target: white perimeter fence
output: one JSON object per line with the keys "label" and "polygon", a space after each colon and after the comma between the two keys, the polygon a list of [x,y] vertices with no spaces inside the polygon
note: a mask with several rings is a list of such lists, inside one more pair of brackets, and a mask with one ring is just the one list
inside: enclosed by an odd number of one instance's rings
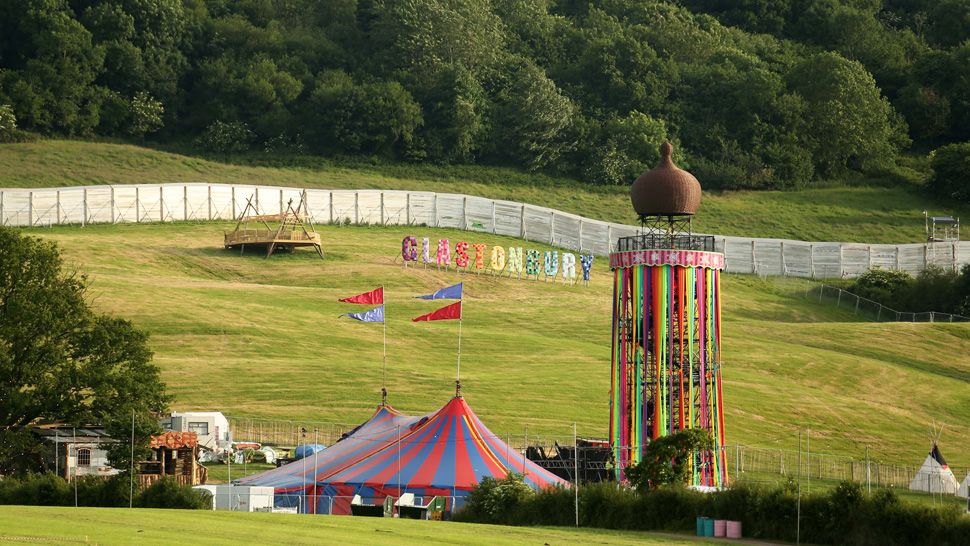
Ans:
{"label": "white perimeter fence", "polygon": [[[609,254],[617,238],[638,234],[638,226],[605,222],[539,206],[466,195],[415,191],[306,189],[308,211],[314,222],[445,227],[516,237],[599,256]],[[252,196],[261,213],[283,212],[289,200],[299,201],[302,188],[227,184],[173,184],[110,185],[40,189],[0,189],[0,226],[47,226],[73,224],[227,220],[235,219]],[[898,244],[868,244],[715,236],[716,250],[725,254],[727,272],[814,278],[855,277],[873,267],[902,270],[915,274],[930,265],[956,269],[970,262],[970,242]]]}

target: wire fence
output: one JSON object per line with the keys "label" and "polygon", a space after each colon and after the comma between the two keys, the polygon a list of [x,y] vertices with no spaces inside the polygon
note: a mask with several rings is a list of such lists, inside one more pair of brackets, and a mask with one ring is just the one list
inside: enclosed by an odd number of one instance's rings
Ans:
{"label": "wire fence", "polygon": [[807,290],[803,294],[805,298],[822,303],[834,304],[838,308],[848,310],[861,317],[878,322],[922,322],[935,323],[970,322],[970,318],[961,315],[937,312],[905,312],[892,309],[877,302],[857,295],[840,288],[822,284]]}
{"label": "wire fence", "polygon": [[[806,450],[800,451],[738,444],[725,446],[723,450],[728,461],[728,471],[734,481],[740,480],[778,483],[801,476],[805,479],[834,484],[844,480],[874,487],[909,488],[922,466],[918,464],[900,464],[874,458],[856,458]],[[516,455],[539,461],[543,466],[567,481],[598,481],[613,475],[613,466],[608,455],[609,449],[604,441],[580,440],[578,448],[579,464],[574,463],[574,439],[572,435],[545,435],[523,432],[514,434],[497,434]],[[234,437],[239,441],[251,441],[287,448],[306,443],[320,443],[330,446],[346,433],[353,430],[353,425],[307,421],[274,420],[242,417],[229,417]],[[957,480],[962,480],[970,471],[970,467],[950,466],[951,470]],[[947,490],[951,484],[926,483],[926,491]],[[936,477],[924,476],[925,480],[936,480]]]}
{"label": "wire fence", "polygon": [[[596,220],[546,207],[459,194],[412,191],[306,189],[307,212],[314,223],[335,224],[424,226],[459,229],[521,238],[579,252],[603,256],[615,250],[617,239],[644,235],[642,227]],[[303,189],[260,185],[187,183],[89,186],[42,189],[0,189],[0,226],[40,226],[154,222],[233,220],[243,211],[250,198],[261,213],[283,213],[289,201],[299,202]],[[713,236],[713,250],[724,254],[727,272],[810,278],[853,278],[874,267],[906,271],[915,275],[930,265],[951,269],[970,263],[970,240],[892,245],[804,241],[724,236]]]}
{"label": "wire fence", "polygon": [[235,441],[257,442],[264,445],[283,446],[292,447],[302,444],[321,444],[329,446],[337,442],[346,433],[354,429],[356,425],[341,423],[310,421],[277,420],[260,418],[226,416]]}
{"label": "wire fence", "polygon": [[343,495],[325,494],[323,487],[315,487],[311,481],[302,490],[286,493],[274,492],[274,487],[262,487],[217,485],[200,487],[208,492],[211,509],[242,512],[263,512],[348,515],[354,513],[362,515],[396,517],[418,519],[438,519],[464,507],[467,497],[461,494],[443,495],[401,495],[399,488],[394,487],[385,495]]}

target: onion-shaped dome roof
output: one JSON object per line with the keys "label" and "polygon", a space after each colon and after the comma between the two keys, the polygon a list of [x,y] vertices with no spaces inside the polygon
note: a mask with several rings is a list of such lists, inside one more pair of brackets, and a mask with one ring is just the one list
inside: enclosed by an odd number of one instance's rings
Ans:
{"label": "onion-shaped dome roof", "polygon": [[668,141],[660,146],[661,159],[657,166],[638,177],[631,186],[630,193],[632,204],[639,216],[655,216],[694,215],[698,209],[701,199],[701,187],[699,181],[690,173],[679,168],[672,161],[673,147]]}

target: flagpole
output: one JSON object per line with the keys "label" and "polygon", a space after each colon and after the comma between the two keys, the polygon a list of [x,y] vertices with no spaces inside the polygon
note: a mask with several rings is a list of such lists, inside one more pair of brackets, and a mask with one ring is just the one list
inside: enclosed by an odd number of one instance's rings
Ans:
{"label": "flagpole", "polygon": [[461,347],[462,320],[460,315],[459,317],[458,342],[457,376],[456,381],[456,397],[461,395],[460,388],[461,390],[460,379],[460,369]]}
{"label": "flagpole", "polygon": [[[386,309],[386,302],[383,297],[382,298],[382,305],[384,308],[384,319],[382,323],[383,329],[383,351],[382,374],[382,387],[381,391],[382,395],[382,400],[381,405],[386,407],[386,399],[387,395],[386,384],[386,358],[387,354],[386,349],[386,326],[387,322]],[[384,285],[381,285],[382,296],[384,295]]]}

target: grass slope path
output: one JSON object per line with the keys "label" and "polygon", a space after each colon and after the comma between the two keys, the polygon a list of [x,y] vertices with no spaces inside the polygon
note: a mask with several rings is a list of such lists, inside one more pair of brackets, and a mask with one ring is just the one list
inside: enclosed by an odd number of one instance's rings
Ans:
{"label": "grass slope path", "polygon": [[[0,145],[0,188],[45,188],[75,185],[206,182],[213,183],[250,183],[310,188],[419,190],[458,193],[534,204],[605,221],[628,223],[634,221],[626,186],[589,186],[573,180],[558,179],[506,169],[465,166],[359,165],[352,167],[337,166],[323,159],[310,157],[281,158],[263,153],[214,161],[125,144],[59,140],[46,140],[32,143]],[[855,241],[894,244],[923,242],[924,238],[922,211],[970,217],[970,209],[926,198],[916,190],[902,187],[836,187],[792,192],[705,192],[702,207],[694,222],[696,231],[724,235],[815,241]]]}
{"label": "grass slope path", "polygon": [[[150,333],[153,350],[178,410],[218,410],[237,415],[344,423],[361,422],[379,402],[382,327],[336,317],[365,307],[337,303],[336,299],[386,285],[389,402],[404,412],[423,413],[438,407],[453,394],[457,325],[453,322],[413,323],[409,319],[437,308],[437,303],[412,298],[459,281],[465,282],[465,315],[462,348],[462,390],[471,405],[495,433],[570,438],[574,420],[584,436],[605,437],[608,425],[611,277],[604,260],[596,259],[589,288],[400,266],[400,241],[405,234],[545,249],[516,239],[429,228],[320,226],[327,257],[323,262],[309,250],[269,258],[222,250],[222,233],[232,223],[181,223],[51,228],[26,231],[59,242],[68,263],[91,278],[91,298],[98,309],[130,319]],[[812,450],[862,458],[867,444],[874,458],[888,462],[920,464],[928,448],[926,435],[932,423],[947,424],[941,446],[954,467],[970,467],[970,388],[970,324],[858,323],[852,315],[789,295],[808,284],[791,280],[784,286],[746,276],[727,275],[724,280],[723,354],[728,442],[791,449],[797,442],[796,427],[812,429]]]}
{"label": "grass slope path", "polygon": [[681,546],[695,544],[724,544],[723,540],[697,540],[670,534],[592,529],[519,527],[383,518],[364,518],[257,513],[147,509],[0,506],[0,543],[132,545],[170,545],[194,537],[208,545],[267,544],[293,545],[344,544],[383,546],[389,544],[449,544],[503,546],[558,544],[639,545]]}

